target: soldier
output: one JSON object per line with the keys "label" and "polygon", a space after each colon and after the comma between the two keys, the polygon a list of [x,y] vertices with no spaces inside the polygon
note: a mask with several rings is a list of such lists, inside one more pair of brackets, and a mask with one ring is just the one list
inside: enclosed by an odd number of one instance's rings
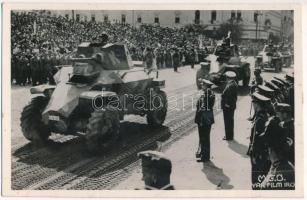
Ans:
{"label": "soldier", "polygon": [[31,74],[32,82],[32,86],[36,86],[38,81],[39,81],[39,57],[36,55],[35,54],[31,60]]}
{"label": "soldier", "polygon": [[202,87],[201,80],[203,79],[207,79],[209,78],[210,66],[210,61],[208,62],[202,62],[200,63],[201,67],[201,68],[197,70],[196,77],[196,84],[198,89],[200,90]]}
{"label": "soldier", "polygon": [[294,166],[295,164],[295,154],[294,139],[295,141],[294,132],[294,120],[292,117],[292,109],[290,105],[288,104],[282,103],[278,103],[276,106],[276,114],[280,121],[280,123],[279,124],[283,133],[288,139],[290,146],[288,159]]}
{"label": "soldier", "polygon": [[194,49],[192,49],[194,48],[190,49],[189,54],[189,59],[191,66],[192,69],[194,69],[194,67],[196,59],[194,58],[196,58],[196,54]]}
{"label": "soldier", "polygon": [[255,90],[258,85],[262,85],[263,83],[263,79],[261,75],[261,70],[260,68],[256,68],[254,71],[254,75],[255,77],[253,81],[252,80],[252,85],[250,91],[251,94],[254,93]]}
{"label": "soldier", "polygon": [[[294,166],[288,161],[289,149],[291,149],[289,146],[291,143],[280,125],[280,123],[276,124],[279,120],[273,119],[268,123],[264,136],[264,137],[268,146],[269,157],[271,161],[271,166],[269,171],[266,177],[261,184],[261,188],[265,190],[295,190],[295,181]],[[276,112],[284,112],[281,110],[288,110],[289,106],[290,105],[278,104]]]}
{"label": "soldier", "polygon": [[224,119],[225,131],[225,137],[222,139],[230,141],[233,140],[234,134],[234,112],[236,108],[237,94],[237,88],[238,86],[236,81],[235,80],[236,76],[235,72],[229,71],[228,70],[225,74],[227,79],[227,83],[225,88],[222,94],[221,105],[221,106],[223,110]]}
{"label": "soldier", "polygon": [[198,161],[202,162],[205,162],[210,160],[210,137],[211,127],[214,122],[213,105],[214,107],[215,100],[215,96],[210,87],[214,84],[210,81],[205,79],[202,79],[202,87],[203,93],[199,99],[196,108],[197,108],[195,117],[195,121],[198,125],[199,138],[199,142],[200,144],[197,152],[196,155],[197,158],[202,158]]}
{"label": "soldier", "polygon": [[142,172],[143,176],[142,180],[144,180],[145,184],[145,189],[148,190],[174,190],[174,188],[170,183],[170,176],[172,168],[172,164],[171,162],[163,153],[155,151],[145,151],[138,153],[138,155],[142,160]]}
{"label": "soldier", "polygon": [[177,48],[175,48],[175,51],[172,57],[173,63],[174,72],[178,72],[178,68],[180,63],[180,56]]}
{"label": "soldier", "polygon": [[270,98],[263,95],[256,91],[252,95],[252,101],[255,112],[253,123],[251,130],[250,142],[247,154],[250,156],[251,164],[252,170],[251,168],[252,190],[256,190],[261,188],[259,186],[261,182],[258,178],[265,176],[269,170],[270,166],[270,163],[267,150],[265,144],[261,135],[265,129],[265,125],[268,119],[268,114],[266,108],[266,104],[270,104]]}
{"label": "soldier", "polygon": [[172,55],[169,48],[167,49],[166,49],[164,57],[165,59],[165,64],[166,68],[171,68],[172,66]]}
{"label": "soldier", "polygon": [[292,117],[294,117],[294,109],[295,111],[294,102],[295,104],[294,95],[294,78],[293,74],[287,74],[285,78],[289,85],[287,90],[287,94],[285,98],[285,102],[291,106],[292,108]]}

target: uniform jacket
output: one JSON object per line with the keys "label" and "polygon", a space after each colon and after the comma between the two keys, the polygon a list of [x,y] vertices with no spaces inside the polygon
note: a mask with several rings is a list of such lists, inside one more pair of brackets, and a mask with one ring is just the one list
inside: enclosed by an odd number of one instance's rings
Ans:
{"label": "uniform jacket", "polygon": [[261,111],[257,113],[256,113],[254,117],[253,126],[252,124],[251,132],[249,148],[247,154],[250,155],[262,154],[266,154],[268,153],[263,150],[267,149],[265,147],[265,141],[262,139],[264,138],[259,136],[265,131],[265,126],[268,119],[267,114],[265,111]]}
{"label": "uniform jacket", "polygon": [[214,123],[214,119],[213,108],[215,101],[215,96],[211,89],[208,89],[199,99],[197,103],[196,108],[195,123],[196,123],[201,126],[206,125],[210,125]]}
{"label": "uniform jacket", "polygon": [[222,94],[222,96],[221,105],[222,109],[234,109],[236,108],[237,94],[237,87],[238,87],[237,83],[233,80],[232,80],[228,82]]}

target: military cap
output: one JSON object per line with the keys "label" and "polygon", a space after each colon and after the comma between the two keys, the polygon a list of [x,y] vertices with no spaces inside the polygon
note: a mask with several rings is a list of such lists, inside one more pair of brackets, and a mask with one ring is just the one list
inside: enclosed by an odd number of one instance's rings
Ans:
{"label": "military cap", "polygon": [[275,91],[279,91],[280,89],[278,86],[273,83],[269,81],[265,81],[265,86],[266,86]]}
{"label": "military cap", "polygon": [[225,73],[226,77],[231,78],[235,78],[236,77],[236,73],[231,71],[228,71]]}
{"label": "military cap", "polygon": [[285,77],[286,79],[287,80],[291,82],[294,82],[294,74],[292,73],[290,74],[289,72],[288,75],[287,73]]}
{"label": "military cap", "polygon": [[269,102],[270,100],[271,99],[263,95],[256,91],[256,92],[253,93],[252,96],[253,101],[264,102]]}
{"label": "military cap", "polygon": [[285,85],[288,83],[281,77],[274,76],[273,78],[281,82]]}
{"label": "military cap", "polygon": [[274,90],[273,90],[270,88],[266,86],[262,85],[258,85],[257,88],[257,89],[259,93],[260,94],[268,98],[272,98],[274,94]]}
{"label": "military cap", "polygon": [[142,166],[143,170],[150,170],[158,173],[165,174],[169,174],[171,173],[172,165],[170,159],[166,157],[163,153],[155,151],[152,151],[148,150],[150,151],[145,151],[138,153],[138,158],[139,156],[142,160]]}
{"label": "military cap", "polygon": [[201,79],[201,84],[204,84],[202,85],[207,84],[205,85],[211,86],[215,84],[213,83],[209,80],[205,79]]}
{"label": "military cap", "polygon": [[275,111],[278,112],[285,112],[289,113],[292,112],[292,109],[290,105],[285,103],[277,103],[275,107]]}
{"label": "military cap", "polygon": [[280,88],[284,87],[284,84],[280,81],[276,79],[272,79],[271,82],[276,85]]}

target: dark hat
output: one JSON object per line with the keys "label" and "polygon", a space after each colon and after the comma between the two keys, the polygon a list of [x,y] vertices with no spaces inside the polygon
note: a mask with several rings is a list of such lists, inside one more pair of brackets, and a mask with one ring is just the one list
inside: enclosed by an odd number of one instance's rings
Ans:
{"label": "dark hat", "polygon": [[161,152],[156,151],[152,151],[148,150],[150,151],[145,151],[138,153],[138,158],[139,156],[142,160],[142,167],[144,170],[148,170],[152,171],[156,173],[163,174],[169,174],[171,173],[172,165],[170,159],[169,159]]}
{"label": "dark hat", "polygon": [[273,78],[281,82],[285,85],[287,85],[287,82],[281,77],[274,76]]}
{"label": "dark hat", "polygon": [[253,93],[252,96],[253,101],[264,102],[269,102],[270,100],[271,99],[263,95],[256,91],[256,92]]}
{"label": "dark hat", "polygon": [[286,79],[287,80],[290,82],[294,82],[294,73],[290,73],[292,74],[289,73],[288,74],[287,73],[285,77]]}
{"label": "dark hat", "polygon": [[274,94],[274,90],[273,90],[270,88],[266,86],[262,85],[258,85],[257,89],[259,93],[260,94],[268,98],[272,98]]}
{"label": "dark hat", "polygon": [[292,109],[290,105],[285,103],[277,103],[275,107],[275,111],[278,112],[284,112],[291,113],[292,111]]}
{"label": "dark hat", "polygon": [[225,73],[226,77],[231,78],[235,78],[236,77],[236,73],[232,71],[228,71]]}
{"label": "dark hat", "polygon": [[214,85],[214,83],[213,83],[209,80],[205,79],[201,79],[201,84],[205,85],[203,84],[210,86]]}
{"label": "dark hat", "polygon": [[279,91],[281,89],[279,87],[270,81],[265,81],[265,86],[266,86],[275,91]]}

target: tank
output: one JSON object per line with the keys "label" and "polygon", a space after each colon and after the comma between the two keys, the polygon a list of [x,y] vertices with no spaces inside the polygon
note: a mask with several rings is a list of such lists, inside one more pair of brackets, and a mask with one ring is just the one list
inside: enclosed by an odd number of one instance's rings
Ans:
{"label": "tank", "polygon": [[165,81],[157,78],[153,73],[145,71],[145,69],[140,67],[134,67],[127,47],[123,44],[108,44],[101,46],[91,43],[82,43],[79,46],[75,57],[71,58],[72,65],[59,66],[59,70],[54,76],[56,86],[46,85],[42,85],[31,88],[30,92],[36,96],[31,101],[23,110],[21,116],[21,126],[24,136],[29,140],[35,143],[39,143],[46,142],[52,132],[63,134],[69,134],[84,133],[88,149],[92,151],[98,151],[108,146],[120,137],[119,129],[121,120],[123,120],[125,115],[130,114],[138,115],[146,117],[149,126],[156,127],[162,126],[164,122],[167,112],[167,98],[166,93],[161,89],[165,87]]}

